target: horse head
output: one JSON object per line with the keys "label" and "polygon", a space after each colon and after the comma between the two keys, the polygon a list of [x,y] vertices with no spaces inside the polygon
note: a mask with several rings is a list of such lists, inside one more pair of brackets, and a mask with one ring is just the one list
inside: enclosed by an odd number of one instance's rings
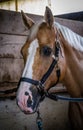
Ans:
{"label": "horse head", "polygon": [[[60,75],[58,81],[59,82],[61,81],[64,76],[65,72],[65,57],[63,51],[64,51],[61,46],[62,46],[60,43],[60,36],[58,31],[54,25],[54,19],[53,15],[51,11],[47,6],[44,17],[44,20],[37,23],[36,23],[30,18],[22,11],[22,16],[24,23],[28,28],[29,29],[29,33],[28,38],[26,42],[22,48],[22,54],[24,59],[25,67],[18,87],[17,98],[17,103],[20,108],[24,113],[28,114],[33,113],[36,111],[39,104],[42,98],[43,96],[44,98],[44,92],[50,89],[57,81],[57,74],[56,72],[58,68],[60,72]],[[53,70],[54,71],[50,70],[50,69],[53,63],[53,61],[56,61],[56,65],[52,68]],[[49,74],[48,70],[53,72]],[[43,89],[40,89],[40,87],[43,87]],[[41,83],[41,79],[42,81],[44,83]],[[47,78],[45,77],[46,75],[47,77]],[[50,76],[47,76],[48,75]]]}

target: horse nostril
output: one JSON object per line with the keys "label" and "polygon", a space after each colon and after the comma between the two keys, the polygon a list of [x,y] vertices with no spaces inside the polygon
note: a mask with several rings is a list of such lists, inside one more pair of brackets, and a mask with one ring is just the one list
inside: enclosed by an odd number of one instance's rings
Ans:
{"label": "horse nostril", "polygon": [[31,96],[30,98],[29,93],[26,91],[25,90],[25,95],[28,96],[29,96],[28,100],[27,101],[27,107],[31,107],[32,103]]}
{"label": "horse nostril", "polygon": [[26,91],[25,94],[27,96],[30,94]]}
{"label": "horse nostril", "polygon": [[31,101],[30,95],[27,101],[27,107],[31,107],[32,103],[32,99]]}

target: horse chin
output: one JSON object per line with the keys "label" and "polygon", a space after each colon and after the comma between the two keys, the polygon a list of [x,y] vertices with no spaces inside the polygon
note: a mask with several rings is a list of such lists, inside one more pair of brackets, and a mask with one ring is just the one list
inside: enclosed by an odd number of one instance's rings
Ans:
{"label": "horse chin", "polygon": [[27,110],[23,110],[19,107],[22,112],[27,115],[33,114],[37,112],[39,108],[40,103],[41,102],[37,103],[35,107],[34,106],[34,110],[32,105],[30,108],[30,112],[27,108]]}
{"label": "horse chin", "polygon": [[30,112],[26,111],[22,111],[24,114],[29,115],[33,114],[37,111]]}

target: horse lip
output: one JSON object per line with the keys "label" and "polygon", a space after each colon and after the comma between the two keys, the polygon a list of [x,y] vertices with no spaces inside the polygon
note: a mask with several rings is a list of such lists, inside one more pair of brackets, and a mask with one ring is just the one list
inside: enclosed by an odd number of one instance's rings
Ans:
{"label": "horse lip", "polygon": [[35,111],[31,112],[32,113],[25,111],[21,111],[25,114],[30,115],[35,113]]}
{"label": "horse lip", "polygon": [[38,103],[37,104],[33,110],[33,112],[24,111],[20,110],[25,114],[30,115],[36,113],[38,110],[40,102]]}

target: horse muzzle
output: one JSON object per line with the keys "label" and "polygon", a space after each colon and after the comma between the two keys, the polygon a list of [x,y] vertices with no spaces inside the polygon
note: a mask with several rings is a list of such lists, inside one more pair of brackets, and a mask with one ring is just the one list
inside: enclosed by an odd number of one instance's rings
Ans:
{"label": "horse muzzle", "polygon": [[23,113],[24,112],[26,114],[31,114],[36,112],[38,107],[40,103],[45,97],[42,91],[42,96],[39,91],[36,87],[32,86],[31,86],[29,90],[30,91],[28,91],[24,89],[18,89],[17,96],[16,100],[17,104]]}

